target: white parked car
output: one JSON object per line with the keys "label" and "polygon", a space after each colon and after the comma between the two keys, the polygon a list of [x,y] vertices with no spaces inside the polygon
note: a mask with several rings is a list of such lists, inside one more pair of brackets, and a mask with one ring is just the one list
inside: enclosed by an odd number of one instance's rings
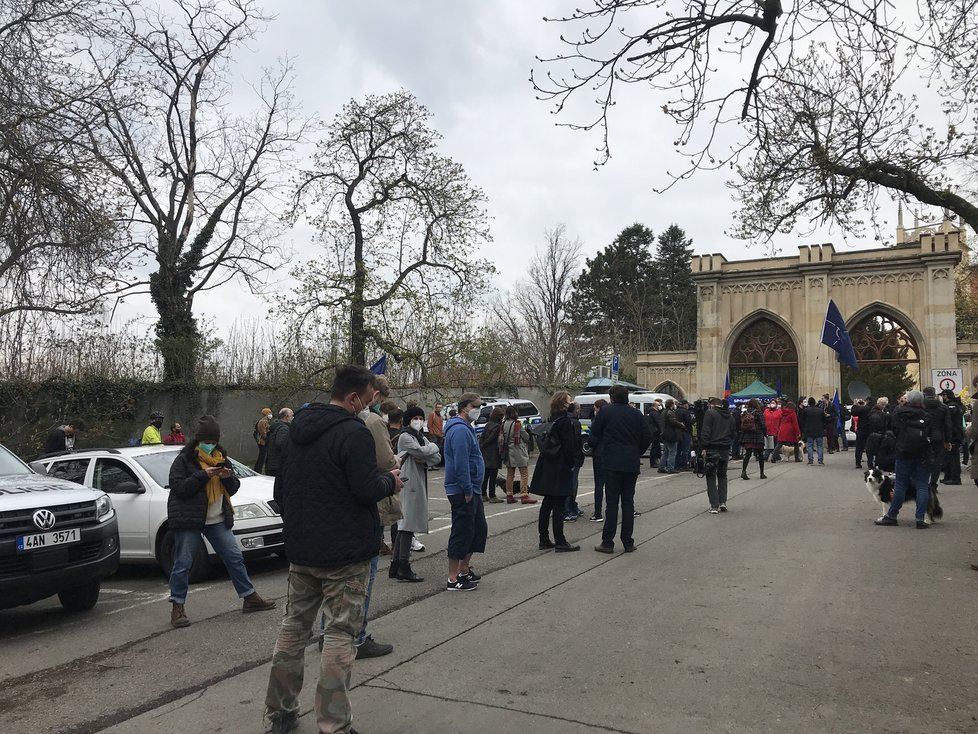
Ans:
{"label": "white parked car", "polygon": [[[107,493],[112,499],[118,518],[122,562],[156,561],[167,575],[172,567],[174,540],[167,526],[168,479],[170,467],[182,446],[144,446],[116,449],[95,449],[45,457],[31,464],[51,476],[75,482]],[[239,490],[232,498],[234,513],[233,533],[246,558],[283,552],[282,519],[273,501],[273,479],[257,473],[231,458],[234,471],[241,481]],[[211,564],[217,561],[213,548],[202,538],[190,575],[191,582],[207,578]]]}

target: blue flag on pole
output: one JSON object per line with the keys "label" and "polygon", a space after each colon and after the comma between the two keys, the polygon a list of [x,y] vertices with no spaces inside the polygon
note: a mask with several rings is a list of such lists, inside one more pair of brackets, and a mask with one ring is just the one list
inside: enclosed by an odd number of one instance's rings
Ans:
{"label": "blue flag on pole", "polygon": [[779,398],[783,396],[782,377],[779,375],[776,382],[776,394]]}
{"label": "blue flag on pole", "polygon": [[734,405],[731,397],[731,386],[730,382],[729,371],[725,374],[724,395],[724,400],[730,405]]}
{"label": "blue flag on pole", "polygon": [[836,414],[836,423],[837,435],[841,435],[843,430],[843,425],[841,403],[838,388],[836,388],[832,402],[835,408]]}
{"label": "blue flag on pole", "polygon": [[385,354],[379,359],[370,367],[370,371],[378,375],[384,375],[386,370],[387,359]]}
{"label": "blue flag on pole", "polygon": [[821,337],[821,342],[837,352],[839,362],[846,364],[856,371],[858,366],[853,346],[840,311],[831,298],[828,305]]}

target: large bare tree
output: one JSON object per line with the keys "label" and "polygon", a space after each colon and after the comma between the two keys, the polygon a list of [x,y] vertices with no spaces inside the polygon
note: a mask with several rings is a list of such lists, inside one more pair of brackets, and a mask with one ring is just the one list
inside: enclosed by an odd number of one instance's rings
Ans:
{"label": "large bare tree", "polygon": [[101,297],[125,285],[117,277],[119,259],[128,256],[123,227],[118,226],[118,198],[91,156],[80,155],[76,145],[85,128],[63,114],[63,110],[97,92],[100,85],[64,84],[75,51],[65,37],[94,33],[91,17],[107,10],[110,5],[100,0],[13,0],[0,6],[0,318],[17,311],[62,315],[82,313],[96,309]]}
{"label": "large bare tree", "polygon": [[584,339],[577,338],[577,332],[570,315],[570,302],[573,296],[574,279],[580,270],[582,247],[581,241],[568,237],[565,225],[559,224],[545,233],[546,244],[537,251],[530,263],[527,278],[518,282],[509,292],[499,297],[494,305],[497,328],[509,355],[511,370],[524,381],[551,386],[566,385],[582,377],[594,353]]}
{"label": "large bare tree", "polygon": [[[472,184],[461,165],[437,152],[440,136],[430,125],[431,113],[407,91],[349,101],[327,128],[314,157],[314,168],[301,173],[295,196],[295,216],[314,225],[324,255],[293,272],[300,284],[287,307],[299,332],[339,323],[348,324],[350,360],[366,365],[368,345],[393,354],[397,359],[418,355],[385,324],[385,318],[428,301],[471,299],[473,289],[493,270],[489,264],[473,255],[476,247],[489,241],[484,193]],[[426,319],[414,319],[414,328],[421,328]]]}
{"label": "large bare tree", "polygon": [[947,209],[978,230],[978,205],[972,182],[978,148],[978,131],[973,105],[978,69],[978,0],[921,0],[915,3],[894,3],[889,0],[801,0],[783,5],[777,0],[593,0],[590,5],[555,20],[568,27],[562,52],[546,59],[546,76],[535,75],[535,87],[561,111],[572,97],[597,93],[598,114],[572,126],[603,131],[600,164],[610,155],[609,114],[623,84],[645,86],[679,128],[675,146],[689,158],[689,167],[673,176],[673,183],[701,170],[733,170],[732,186],[741,203],[735,234],[769,240],[775,233],[835,223],[859,232],[864,211],[875,211],[878,192]]}
{"label": "large bare tree", "polygon": [[[157,344],[163,356],[165,380],[192,378],[202,334],[193,311],[195,296],[236,278],[255,289],[258,273],[277,264],[279,252],[276,242],[278,217],[273,210],[275,186],[283,184],[290,153],[303,132],[303,123],[295,118],[290,89],[292,70],[287,62],[267,70],[251,90],[233,83],[235,54],[246,46],[268,20],[253,0],[165,0],[144,6],[125,2],[122,11],[99,21],[104,37],[92,36],[77,71],[98,82],[101,91],[82,105],[72,105],[69,113],[85,125],[86,138],[79,146],[83,155],[94,157],[112,181],[124,190],[130,206],[133,237],[153,270],[145,284],[158,311]],[[251,111],[235,113],[246,104]]]}

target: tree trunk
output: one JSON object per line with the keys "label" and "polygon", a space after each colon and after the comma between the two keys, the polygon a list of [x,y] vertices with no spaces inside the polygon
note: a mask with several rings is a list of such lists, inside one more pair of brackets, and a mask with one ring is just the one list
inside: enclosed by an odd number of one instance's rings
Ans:
{"label": "tree trunk", "polygon": [[[189,381],[194,379],[198,356],[201,344],[201,336],[192,311],[192,298],[189,293],[189,282],[185,275],[178,270],[173,262],[165,262],[162,257],[158,259],[159,270],[150,276],[150,291],[152,300],[158,311],[159,319],[155,327],[157,338],[156,344],[163,358],[163,381]],[[161,255],[173,248],[164,248],[161,237]]]}

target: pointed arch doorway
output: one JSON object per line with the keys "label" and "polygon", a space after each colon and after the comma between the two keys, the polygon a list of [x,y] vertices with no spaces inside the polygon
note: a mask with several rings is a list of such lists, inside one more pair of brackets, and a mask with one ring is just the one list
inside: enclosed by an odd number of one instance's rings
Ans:
{"label": "pointed arch doorway", "polygon": [[922,384],[920,372],[920,350],[914,335],[897,319],[881,310],[875,310],[859,318],[849,330],[859,369],[854,371],[846,365],[841,365],[841,384],[845,390],[851,381],[858,380],[868,385],[874,397],[887,396],[894,401],[899,394]]}
{"label": "pointed arch doorway", "polygon": [[771,318],[761,317],[747,324],[737,337],[731,349],[729,364],[729,371],[732,393],[745,388],[755,380],[759,380],[775,390],[780,381],[782,395],[792,399],[797,399],[799,382],[798,371],[798,351],[790,334]]}

